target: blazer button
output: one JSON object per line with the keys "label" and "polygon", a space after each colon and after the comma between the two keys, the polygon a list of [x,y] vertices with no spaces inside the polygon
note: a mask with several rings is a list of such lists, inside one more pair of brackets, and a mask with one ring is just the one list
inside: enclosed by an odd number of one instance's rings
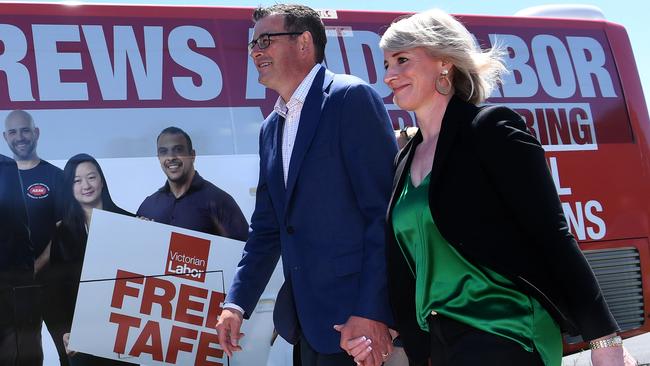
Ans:
{"label": "blazer button", "polygon": [[288,234],[292,234],[294,233],[294,229],[293,226],[288,226],[287,225],[286,230]]}

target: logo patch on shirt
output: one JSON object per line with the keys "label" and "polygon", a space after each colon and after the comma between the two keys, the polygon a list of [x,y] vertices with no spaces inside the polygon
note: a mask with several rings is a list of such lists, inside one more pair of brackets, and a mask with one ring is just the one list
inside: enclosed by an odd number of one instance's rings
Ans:
{"label": "logo patch on shirt", "polygon": [[178,233],[172,231],[165,273],[185,277],[188,279],[200,282],[205,282],[205,273],[207,269],[207,265],[210,247],[210,241],[208,240]]}
{"label": "logo patch on shirt", "polygon": [[49,196],[50,190],[50,189],[46,184],[42,183],[34,183],[27,188],[27,196],[33,199],[43,199]]}

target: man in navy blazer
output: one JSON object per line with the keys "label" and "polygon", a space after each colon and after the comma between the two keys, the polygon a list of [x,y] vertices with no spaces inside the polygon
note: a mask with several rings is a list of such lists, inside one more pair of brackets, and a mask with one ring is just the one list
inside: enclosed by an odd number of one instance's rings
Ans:
{"label": "man in navy blazer", "polygon": [[240,348],[238,344],[242,319],[250,316],[278,261],[282,257],[285,281],[278,295],[274,312],[274,322],[279,334],[293,344],[299,341],[303,366],[328,365],[355,365],[355,361],[347,354],[349,340],[365,336],[370,356],[363,365],[379,365],[387,358],[392,346],[387,327],[392,321],[387,296],[384,219],[392,181],[392,164],[397,148],[388,115],[378,94],[367,84],[356,77],[333,74],[319,64],[323,61],[326,38],[323,24],[315,11],[305,6],[278,4],[254,11],[255,28],[249,51],[259,72],[259,82],[280,94],[274,110],[262,124],[260,136],[260,173],[250,235],[217,326],[221,346],[228,355]]}

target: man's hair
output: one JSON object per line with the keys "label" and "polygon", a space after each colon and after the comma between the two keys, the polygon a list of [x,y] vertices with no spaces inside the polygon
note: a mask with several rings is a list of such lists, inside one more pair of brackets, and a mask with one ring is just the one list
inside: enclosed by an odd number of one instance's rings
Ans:
{"label": "man's hair", "polygon": [[193,149],[192,141],[189,135],[183,130],[179,128],[174,126],[171,126],[166,128],[161,131],[157,138],[157,143],[162,135],[165,134],[180,134],[184,136],[187,142],[188,152],[191,152]]}
{"label": "man's hair", "polygon": [[5,124],[9,119],[13,118],[18,117],[29,122],[32,127],[34,127],[35,126],[33,118],[30,113],[27,112],[23,110],[18,109],[12,111],[7,115],[5,119]]}
{"label": "man's hair", "polygon": [[304,5],[292,4],[277,4],[267,7],[261,6],[254,10],[252,19],[256,22],[270,15],[278,14],[284,16],[284,24],[286,32],[301,32],[308,31],[311,33],[315,49],[315,62],[320,63],[324,60],[324,56],[327,39],[324,25],[321,20],[319,14],[313,9]]}

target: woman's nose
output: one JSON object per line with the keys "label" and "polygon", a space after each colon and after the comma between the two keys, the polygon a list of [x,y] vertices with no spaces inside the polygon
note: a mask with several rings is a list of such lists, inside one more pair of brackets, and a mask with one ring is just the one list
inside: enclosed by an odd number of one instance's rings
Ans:
{"label": "woman's nose", "polygon": [[397,75],[392,68],[388,67],[385,72],[384,79],[383,79],[386,85],[390,86],[391,81],[395,80],[397,77]]}

